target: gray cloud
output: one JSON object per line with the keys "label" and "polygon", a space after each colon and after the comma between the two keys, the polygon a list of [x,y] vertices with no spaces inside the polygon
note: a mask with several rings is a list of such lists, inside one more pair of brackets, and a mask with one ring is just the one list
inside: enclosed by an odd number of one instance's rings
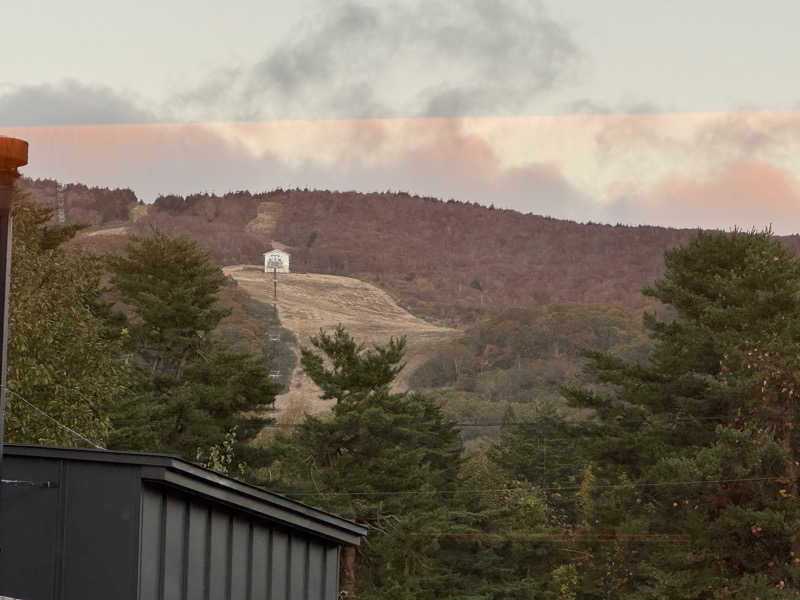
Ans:
{"label": "gray cloud", "polygon": [[353,0],[343,3],[324,3],[314,17],[295,25],[290,35],[279,41],[259,59],[249,64],[226,65],[209,72],[197,85],[174,94],[154,111],[142,100],[105,87],[67,80],[54,84],[29,85],[0,90],[0,125],[45,125],[131,123],[196,120],[234,120],[405,117],[418,116],[455,117],[471,115],[499,115],[535,111],[535,104],[547,91],[569,82],[577,73],[584,59],[567,29],[550,18],[538,0],[407,0],[402,2],[370,3],[366,0]]}
{"label": "gray cloud", "polygon": [[725,158],[737,159],[785,153],[789,151],[795,151],[800,141],[800,112],[755,111],[753,112],[735,112],[721,115],[711,120],[698,131],[693,142],[694,146],[705,149],[708,153]]}
{"label": "gray cloud", "polygon": [[231,91],[237,80],[241,77],[242,71],[241,67],[227,67],[216,70],[199,85],[193,88],[178,93],[173,99],[166,111],[179,111],[188,107],[198,107],[202,108],[211,104],[222,104],[230,98]]}
{"label": "gray cloud", "polygon": [[326,19],[316,24],[298,38],[293,38],[258,62],[253,69],[250,85],[253,91],[276,90],[285,96],[292,97],[316,82],[327,82],[338,75],[347,62],[353,62],[353,42],[374,46],[378,41],[373,34],[382,28],[380,17],[376,9],[350,2],[334,8]]}
{"label": "gray cloud", "polygon": [[592,115],[595,114],[605,115],[616,114],[637,115],[648,114],[656,114],[668,111],[654,103],[642,100],[634,100],[628,99],[620,101],[614,104],[599,103],[589,98],[580,98],[561,105],[561,109],[563,113],[571,114],[575,113]]}
{"label": "gray cloud", "polygon": [[679,157],[697,164],[725,162],[739,160],[761,159],[783,163],[790,153],[796,153],[800,147],[800,113],[787,111],[766,111],[736,112],[702,115],[687,115],[686,119],[695,119],[697,124],[689,135],[682,135],[674,130],[679,113],[629,112],[607,119],[595,135],[594,141],[598,159],[602,162],[618,161],[621,156],[629,155],[644,164],[647,157],[653,160],[664,160],[665,156]]}
{"label": "gray cloud", "polygon": [[298,118],[352,118],[412,116],[461,116],[483,114],[509,114],[533,109],[537,100],[547,91],[570,81],[582,63],[582,55],[568,31],[549,17],[540,2],[525,0],[464,0],[460,2],[433,0],[372,4],[357,0],[341,4],[326,3],[316,18],[301,25],[252,66],[239,70],[233,80],[226,82],[224,95],[214,81],[217,76],[177,98],[189,101],[197,119],[216,117],[243,119]]}
{"label": "gray cloud", "polygon": [[86,85],[73,80],[66,80],[56,84],[48,84],[13,87],[0,96],[0,125],[10,126],[23,125],[64,125],[153,122],[155,118],[151,112],[140,107],[136,101],[122,95],[107,87]]}

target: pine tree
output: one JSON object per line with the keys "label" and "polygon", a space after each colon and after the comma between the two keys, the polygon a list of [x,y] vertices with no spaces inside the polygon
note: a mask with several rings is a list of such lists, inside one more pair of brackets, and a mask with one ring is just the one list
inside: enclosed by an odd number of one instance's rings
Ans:
{"label": "pine tree", "polygon": [[672,309],[669,319],[645,316],[656,347],[646,364],[633,364],[601,353],[589,353],[590,369],[601,388],[571,390],[566,394],[573,405],[594,408],[603,436],[580,441],[592,452],[589,461],[598,479],[592,490],[592,529],[607,538],[586,548],[592,558],[579,569],[583,590],[611,598],[685,598],[794,597],[800,588],[798,466],[796,379],[800,354],[800,263],[768,232],[702,233],[685,246],[667,251],[665,276],[644,292]]}
{"label": "pine tree", "polygon": [[132,236],[123,255],[109,257],[112,285],[123,301],[132,308],[134,318],[129,320],[128,330],[131,345],[136,348],[140,355],[147,358],[153,372],[171,372],[179,377],[186,362],[195,358],[208,346],[210,333],[229,312],[216,306],[218,290],[225,284],[225,277],[219,268],[211,264],[209,255],[188,238],[173,237],[155,230],[152,235],[144,237]]}
{"label": "pine tree", "polygon": [[231,462],[249,462],[251,467],[257,467],[263,453],[249,443],[270,419],[259,415],[273,402],[279,386],[268,379],[269,367],[264,357],[255,357],[234,350],[213,338],[212,331],[229,312],[217,307],[217,293],[226,280],[220,269],[211,264],[208,254],[188,239],[155,232],[150,237],[132,237],[123,255],[110,258],[111,283],[119,301],[130,310],[126,317],[126,342],[135,376],[130,395],[115,406],[112,420],[114,428],[110,440],[115,447],[175,453],[192,460],[222,446],[235,431],[236,441]]}
{"label": "pine tree", "polygon": [[[377,345],[367,351],[364,343],[358,344],[340,325],[335,328],[332,336],[321,330],[319,334],[311,338],[311,343],[321,354],[307,348],[301,348],[301,357],[304,370],[323,391],[322,399],[335,399],[339,402],[344,402],[353,394],[357,395],[366,392],[387,389],[404,367],[402,361],[406,348],[406,341],[404,337],[398,339],[392,338],[386,345]],[[326,365],[326,361],[330,364],[330,369]]]}
{"label": "pine tree", "polygon": [[370,526],[370,535],[357,556],[357,580],[360,598],[418,598],[457,597],[457,579],[450,569],[445,569],[438,555],[454,523],[451,500],[459,485],[461,442],[455,426],[429,398],[415,393],[391,393],[390,384],[399,371],[405,344],[401,338],[365,351],[340,325],[331,336],[322,332],[311,341],[319,353],[307,348],[302,353],[302,365],[327,396],[338,400],[329,417],[308,416],[290,437],[279,436],[270,449],[275,458],[270,486],[282,486],[285,491]]}
{"label": "pine tree", "polygon": [[470,453],[466,460],[455,424],[429,398],[413,392],[393,393],[389,390],[403,359],[404,339],[368,348],[352,339],[341,326],[331,336],[322,331],[303,352],[303,366],[328,396],[339,400],[328,417],[309,416],[289,437],[279,436],[270,449],[274,458],[269,485],[369,525],[370,533],[356,560],[359,598],[370,598],[486,600],[569,597],[575,587],[572,566],[562,550],[565,539],[556,526],[564,517],[547,505],[545,495],[535,485],[513,479],[481,450]]}

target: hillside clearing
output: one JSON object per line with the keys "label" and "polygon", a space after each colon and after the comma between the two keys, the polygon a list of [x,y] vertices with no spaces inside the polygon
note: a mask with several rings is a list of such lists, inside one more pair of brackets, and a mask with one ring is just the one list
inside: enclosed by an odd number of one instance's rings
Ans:
{"label": "hillside clearing", "polygon": [[[310,338],[322,329],[330,330],[341,323],[352,336],[369,344],[387,342],[391,337],[408,336],[408,348],[405,368],[396,381],[395,388],[402,391],[408,388],[408,378],[417,367],[437,352],[437,348],[459,336],[459,330],[434,325],[414,316],[396,304],[386,292],[372,285],[353,278],[320,274],[279,274],[277,301],[273,300],[272,274],[267,279],[262,267],[245,265],[223,267],[224,273],[232,277],[253,298],[264,303],[275,304],[282,326],[293,332],[301,345],[310,346]],[[292,374],[289,390],[277,397],[278,422],[297,422],[306,413],[316,413],[328,410],[333,402],[320,400],[321,391],[297,366]],[[299,347],[294,347],[295,352],[299,360]]]}
{"label": "hillside clearing", "polygon": [[106,228],[88,232],[87,231],[86,236],[111,235],[128,235],[130,228],[126,226],[118,226],[116,227]]}

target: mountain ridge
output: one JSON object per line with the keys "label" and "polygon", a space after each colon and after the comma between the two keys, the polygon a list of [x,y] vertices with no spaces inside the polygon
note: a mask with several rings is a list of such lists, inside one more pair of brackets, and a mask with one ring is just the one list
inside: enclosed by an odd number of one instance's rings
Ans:
{"label": "mountain ridge", "polygon": [[[223,194],[164,195],[150,205],[141,204],[130,190],[110,190],[70,184],[61,192],[67,221],[85,221],[93,226],[75,240],[76,247],[97,251],[117,251],[125,241],[125,233],[143,234],[157,227],[166,233],[187,235],[206,247],[219,265],[259,263],[262,253],[277,246],[292,252],[292,271],[354,277],[381,287],[411,313],[450,324],[472,322],[481,314],[517,306],[570,302],[639,308],[652,305],[639,291],[663,274],[663,250],[686,243],[699,229],[581,223],[451,200],[446,201],[399,192],[368,193],[278,189],[256,194],[246,191]],[[57,185],[53,180],[24,180],[22,185],[36,201],[54,204]],[[796,253],[800,248],[800,237],[794,235],[781,238]],[[128,218],[119,218],[127,210]]]}

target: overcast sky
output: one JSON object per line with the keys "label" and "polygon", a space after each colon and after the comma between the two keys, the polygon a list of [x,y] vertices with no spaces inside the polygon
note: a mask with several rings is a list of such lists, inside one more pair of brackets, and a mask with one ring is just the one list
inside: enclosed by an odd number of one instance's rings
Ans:
{"label": "overcast sky", "polygon": [[800,38],[792,28],[800,19],[800,2],[709,0],[701,2],[463,0],[320,2],[140,0],[134,4],[82,0],[37,2],[30,0],[3,7],[4,32],[0,39],[0,134],[22,136],[32,143],[27,175],[133,189],[147,202],[160,194],[299,186],[370,191],[390,189],[474,201],[575,220],[715,227],[770,225],[782,233],[800,231],[800,83]]}

